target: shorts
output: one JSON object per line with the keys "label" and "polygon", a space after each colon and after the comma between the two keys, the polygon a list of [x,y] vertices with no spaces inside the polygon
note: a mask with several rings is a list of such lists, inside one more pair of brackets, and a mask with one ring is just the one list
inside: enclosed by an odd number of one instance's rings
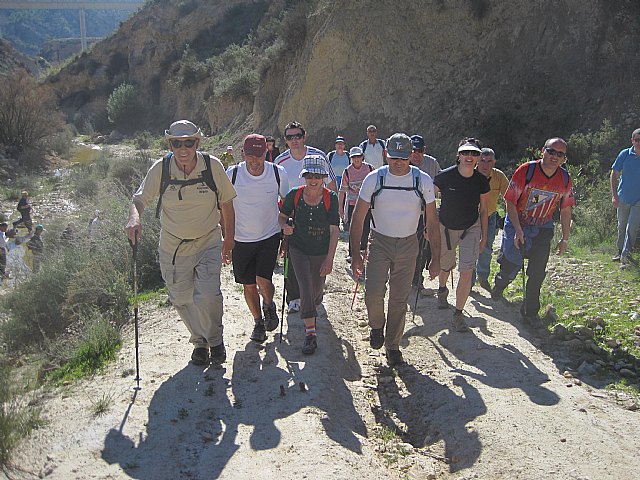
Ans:
{"label": "shorts", "polygon": [[232,251],[232,259],[235,282],[244,285],[251,285],[256,284],[256,277],[258,276],[271,281],[278,254],[281,236],[280,232],[271,237],[257,242],[236,242]]}
{"label": "shorts", "polygon": [[[479,218],[472,226],[465,230],[448,230],[449,243],[447,241],[446,228],[440,223],[441,241],[441,245],[440,266],[443,271],[450,272],[456,265],[456,247],[459,247],[459,263],[458,272],[471,271],[475,269],[479,254],[479,245],[482,236],[480,220]],[[462,238],[464,232],[464,237]]]}

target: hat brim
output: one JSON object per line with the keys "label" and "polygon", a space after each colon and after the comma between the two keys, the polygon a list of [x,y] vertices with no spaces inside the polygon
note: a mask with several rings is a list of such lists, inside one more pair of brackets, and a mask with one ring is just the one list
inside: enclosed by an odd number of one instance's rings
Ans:
{"label": "hat brim", "polygon": [[457,151],[459,153],[463,151],[475,151],[479,153],[482,153],[481,149],[473,145],[466,144],[461,146],[460,146]]}
{"label": "hat brim", "polygon": [[198,130],[195,134],[185,135],[170,135],[169,130],[165,130],[165,139],[169,140],[172,139],[189,138],[193,138],[202,139],[203,135],[200,129],[198,129]]}

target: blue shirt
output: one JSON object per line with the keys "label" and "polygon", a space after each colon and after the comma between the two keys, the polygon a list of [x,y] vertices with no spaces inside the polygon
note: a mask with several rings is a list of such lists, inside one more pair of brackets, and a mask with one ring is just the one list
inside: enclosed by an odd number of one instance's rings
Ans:
{"label": "blue shirt", "polygon": [[635,205],[640,202],[640,160],[633,147],[623,149],[619,154],[613,164],[611,169],[621,172],[620,179],[617,190],[620,201],[626,204]]}

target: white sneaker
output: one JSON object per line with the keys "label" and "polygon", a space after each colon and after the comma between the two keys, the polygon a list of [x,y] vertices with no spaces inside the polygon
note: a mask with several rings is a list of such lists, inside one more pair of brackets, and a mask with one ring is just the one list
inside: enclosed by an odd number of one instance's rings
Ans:
{"label": "white sneaker", "polygon": [[296,313],[300,311],[300,299],[295,299],[291,301],[290,301],[288,305],[288,308],[287,313]]}

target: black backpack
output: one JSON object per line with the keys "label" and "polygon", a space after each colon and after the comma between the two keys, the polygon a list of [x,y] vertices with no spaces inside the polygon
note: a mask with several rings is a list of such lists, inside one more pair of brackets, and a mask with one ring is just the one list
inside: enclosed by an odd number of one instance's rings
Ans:
{"label": "black backpack", "polygon": [[197,178],[182,180],[170,178],[170,162],[174,152],[170,152],[162,159],[162,171],[158,201],[156,211],[156,218],[159,218],[160,211],[161,207],[162,197],[169,185],[179,185],[178,198],[182,201],[181,189],[186,186],[204,183],[216,194],[216,202],[219,208],[218,190],[211,171],[211,159],[209,154],[205,152],[200,152],[204,160],[206,169],[201,172],[201,176]]}

